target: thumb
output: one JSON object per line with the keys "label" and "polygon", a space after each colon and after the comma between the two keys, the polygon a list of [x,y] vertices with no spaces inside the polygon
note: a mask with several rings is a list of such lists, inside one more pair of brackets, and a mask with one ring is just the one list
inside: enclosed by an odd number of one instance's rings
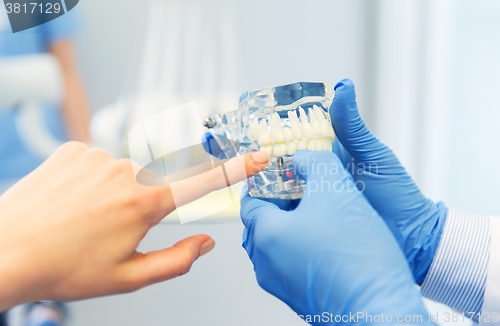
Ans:
{"label": "thumb", "polygon": [[144,254],[138,254],[131,259],[125,267],[126,278],[138,289],[148,285],[168,280],[185,274],[189,272],[194,262],[200,257],[212,251],[215,245],[215,241],[207,235],[196,235],[182,240],[178,242],[172,247],[165,249],[151,252]]}
{"label": "thumb", "polygon": [[360,117],[356,100],[355,88],[353,82],[348,79],[344,79],[335,86],[335,97],[330,108],[330,116],[336,133],[339,140],[347,151],[355,160],[363,162],[372,162],[377,158],[377,154],[386,147],[370,132],[366,126],[364,120]]}
{"label": "thumb", "polygon": [[240,202],[241,206],[241,210],[240,213],[243,224],[248,228],[261,216],[264,218],[268,216],[276,215],[281,212],[281,209],[276,205],[272,203],[259,199],[251,197],[247,192],[242,198]]}

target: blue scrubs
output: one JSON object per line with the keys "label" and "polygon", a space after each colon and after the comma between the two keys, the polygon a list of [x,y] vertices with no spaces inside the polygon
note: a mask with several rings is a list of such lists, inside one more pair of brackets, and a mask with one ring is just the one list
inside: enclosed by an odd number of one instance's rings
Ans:
{"label": "blue scrubs", "polygon": [[[12,33],[5,10],[0,10],[0,33],[0,61],[2,56],[15,56],[48,52],[50,45],[58,41],[72,38],[76,33],[79,27],[79,16],[75,9],[52,21],[28,30],[17,33]],[[43,159],[28,149],[23,143],[18,134],[15,121],[17,113],[15,107],[10,110],[0,110],[0,194],[10,185],[32,171],[42,163]],[[47,126],[55,136],[63,141],[68,140],[60,106],[56,107],[45,105],[43,109]]]}

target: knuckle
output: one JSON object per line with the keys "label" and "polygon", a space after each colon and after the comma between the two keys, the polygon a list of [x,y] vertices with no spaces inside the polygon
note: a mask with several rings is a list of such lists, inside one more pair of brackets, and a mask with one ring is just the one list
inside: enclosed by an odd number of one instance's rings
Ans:
{"label": "knuckle", "polygon": [[111,166],[109,168],[109,174],[122,179],[123,180],[132,182],[133,180],[135,183],[135,180],[132,167],[132,162],[128,159],[118,159],[120,160],[115,160]]}
{"label": "knuckle", "polygon": [[186,252],[185,252],[183,256],[180,257],[177,274],[178,276],[182,276],[186,274],[191,270],[193,258],[192,255]]}
{"label": "knuckle", "polygon": [[57,152],[58,153],[67,155],[76,154],[80,154],[88,150],[89,148],[88,146],[80,142],[74,141],[69,141],[60,146]]}
{"label": "knuckle", "polygon": [[107,151],[101,148],[92,148],[88,150],[87,149],[86,155],[92,160],[112,160],[113,158]]}
{"label": "knuckle", "polygon": [[130,172],[134,171],[132,169],[133,162],[129,159],[123,158],[115,161],[115,166],[118,171],[125,172]]}
{"label": "knuckle", "polygon": [[185,265],[180,267],[178,276],[182,276],[187,274],[191,269],[192,265],[190,264],[185,264]]}

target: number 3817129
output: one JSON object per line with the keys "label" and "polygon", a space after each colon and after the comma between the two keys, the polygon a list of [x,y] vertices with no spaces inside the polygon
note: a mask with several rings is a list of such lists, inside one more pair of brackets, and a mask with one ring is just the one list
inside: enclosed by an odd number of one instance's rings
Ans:
{"label": "number 3817129", "polygon": [[15,13],[20,13],[29,14],[27,13],[36,14],[49,14],[53,13],[58,14],[61,10],[61,5],[58,3],[31,3],[27,4],[27,3],[22,4],[18,3],[6,3],[5,5],[8,14]]}

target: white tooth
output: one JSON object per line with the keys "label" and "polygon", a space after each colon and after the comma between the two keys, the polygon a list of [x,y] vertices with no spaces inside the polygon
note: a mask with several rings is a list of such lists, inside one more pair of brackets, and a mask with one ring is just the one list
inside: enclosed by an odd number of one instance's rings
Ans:
{"label": "white tooth", "polygon": [[322,129],[320,123],[318,121],[314,121],[312,124],[312,127],[315,135],[318,136],[322,136]]}
{"label": "white tooth", "polygon": [[297,146],[296,144],[292,142],[293,143],[288,143],[287,146],[287,154],[290,155],[294,155],[297,150]]}
{"label": "white tooth", "polygon": [[308,121],[308,118],[303,108],[299,106],[300,118],[302,122],[302,135],[307,138],[310,138],[314,136],[314,132],[311,125]]}
{"label": "white tooth", "polygon": [[322,134],[321,126],[318,120],[314,109],[310,108],[309,109],[309,117],[311,121],[312,125],[312,130],[313,128],[314,135],[319,136],[323,135]]}
{"label": "white tooth", "polygon": [[268,134],[268,128],[266,120],[264,118],[264,120],[260,122],[259,127],[259,133],[260,135],[264,134]]}
{"label": "white tooth", "polygon": [[297,150],[306,150],[307,148],[307,144],[305,140],[301,140],[299,143],[298,141]]}
{"label": "white tooth", "polygon": [[307,149],[311,151],[315,151],[316,149],[316,140],[314,139],[309,139],[307,142]]}
{"label": "white tooth", "polygon": [[270,131],[275,130],[282,131],[281,121],[279,116],[278,113],[275,112],[273,115],[269,115],[268,120],[269,118]]}
{"label": "white tooth", "polygon": [[313,109],[311,108],[309,108],[308,111],[309,115],[308,115],[311,122],[311,123],[317,120],[316,116]]}
{"label": "white tooth", "polygon": [[248,132],[248,137],[252,140],[257,141],[259,138],[259,129],[258,118],[255,118],[250,125]]}
{"label": "white tooth", "polygon": [[323,141],[321,139],[317,139],[319,140],[316,140],[316,150],[319,151],[326,149],[323,146]]}
{"label": "white tooth", "polygon": [[330,130],[329,132],[330,136],[328,137],[333,137],[335,140],[335,132],[332,125],[330,123],[329,126],[329,130]]}
{"label": "white tooth", "polygon": [[321,122],[321,127],[322,135],[325,137],[331,137],[331,124],[327,121],[325,120]]}
{"label": "white tooth", "polygon": [[271,130],[270,135],[270,139],[271,143],[275,144],[278,143],[282,143],[284,140],[284,135],[282,131],[276,130]]}
{"label": "white tooth", "polygon": [[283,130],[281,123],[281,120],[279,115],[276,111],[274,115],[274,120],[276,125],[276,129],[280,131],[284,131]]}
{"label": "white tooth", "polygon": [[[323,139],[319,140],[319,141],[321,148],[318,150],[328,150],[328,144],[326,140],[324,139]],[[317,143],[318,145],[318,141],[317,139]]]}
{"label": "white tooth", "polygon": [[315,105],[314,106],[314,112],[316,116],[317,120],[322,121],[326,120],[325,114],[324,112],[319,106]]}
{"label": "white tooth", "polygon": [[[319,139],[315,139],[314,142],[314,150],[316,151],[320,151],[321,149],[321,141]],[[308,141],[307,144],[307,148],[308,150],[310,145],[312,148],[312,143],[311,145]]]}
{"label": "white tooth", "polygon": [[283,127],[283,132],[285,142],[286,141],[292,141],[294,137],[292,131],[289,127],[285,127],[284,129]]}
{"label": "white tooth", "polygon": [[261,134],[259,137],[259,145],[264,146],[266,146],[271,144],[271,139],[269,135],[267,134]]}
{"label": "white tooth", "polygon": [[300,119],[304,124],[304,122],[308,122],[309,121],[307,116],[304,110],[300,105],[299,108]]}
{"label": "white tooth", "polygon": [[314,132],[312,126],[307,122],[303,122],[302,131],[303,136],[306,138],[310,138],[314,137]]}
{"label": "white tooth", "polygon": [[323,147],[323,143],[321,139],[317,139],[316,142],[316,151],[320,151],[324,149]]}
{"label": "white tooth", "polygon": [[287,146],[284,144],[279,144],[273,147],[273,152],[275,156],[282,156],[286,155],[287,150]]}
{"label": "white tooth", "polygon": [[270,135],[269,137],[267,123],[264,118],[264,120],[259,124],[259,135],[260,133],[259,140],[259,145],[264,146],[266,146],[270,144],[271,142]]}
{"label": "white tooth", "polygon": [[302,132],[299,126],[297,125],[293,125],[291,131],[292,129],[292,133],[295,140],[301,140],[303,137]]}
{"label": "white tooth", "polygon": [[288,111],[288,115],[290,122],[291,125],[294,126],[298,126],[300,123],[299,119],[297,115],[297,111]]}
{"label": "white tooth", "polygon": [[328,140],[324,139],[322,140],[323,144],[323,150],[327,150],[328,152],[329,148],[330,143],[331,144]]}
{"label": "white tooth", "polygon": [[272,155],[272,150],[271,146],[262,146],[260,149],[260,151],[265,151],[269,153],[269,155]]}
{"label": "white tooth", "polygon": [[281,121],[279,116],[276,112],[272,115],[269,115],[268,119],[269,119],[271,143],[276,144],[276,143],[280,143],[284,141],[283,129],[281,125]]}

